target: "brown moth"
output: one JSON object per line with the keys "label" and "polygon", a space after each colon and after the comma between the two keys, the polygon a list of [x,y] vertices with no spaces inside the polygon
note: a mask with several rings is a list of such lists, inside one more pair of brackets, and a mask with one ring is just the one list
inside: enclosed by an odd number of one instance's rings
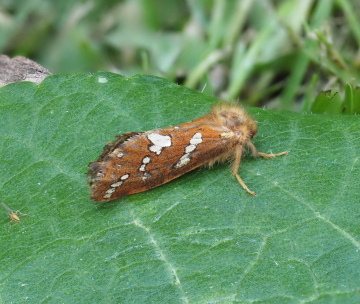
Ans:
{"label": "brown moth", "polygon": [[105,146],[103,152],[97,161],[89,164],[90,169],[88,176],[91,193],[91,199],[95,201],[104,201],[113,200],[123,196],[148,190],[168,182],[204,164],[211,165],[218,161],[226,161],[230,156],[234,159],[232,172],[245,190],[254,197],[255,193],[249,189],[238,174],[241,158],[245,148],[249,146],[254,157],[260,156],[270,158],[286,154],[287,150],[277,154],[269,154],[258,152],[251,140],[257,133],[257,124],[246,112],[242,107],[223,103],[214,106],[209,114],[197,119],[177,126],[137,133],[127,133],[117,136],[117,140]]}

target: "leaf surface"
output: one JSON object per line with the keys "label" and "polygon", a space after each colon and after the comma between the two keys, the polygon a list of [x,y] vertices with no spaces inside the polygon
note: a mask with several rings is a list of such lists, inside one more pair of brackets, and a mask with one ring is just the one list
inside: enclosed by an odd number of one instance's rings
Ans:
{"label": "leaf surface", "polygon": [[97,159],[104,145],[120,133],[144,131],[190,121],[207,113],[216,99],[152,76],[136,76],[129,78],[109,73],[50,76],[38,86],[31,83],[16,83],[0,89],[0,199],[15,210],[20,209],[31,216],[20,216],[23,224],[14,224],[10,233],[5,208],[0,223],[0,258],[0,302],[55,303],[289,303],[359,303],[360,281],[359,174],[360,129],[358,116],[308,115],[275,112],[254,108],[248,110],[258,122],[258,135],[253,141],[259,151],[277,153],[289,149],[290,155],[273,159],[252,159],[249,154],[243,158],[239,172],[246,184],[258,194],[252,198],[231,175],[227,164],[197,169],[163,186],[107,203],[90,202],[86,176],[88,163]]}

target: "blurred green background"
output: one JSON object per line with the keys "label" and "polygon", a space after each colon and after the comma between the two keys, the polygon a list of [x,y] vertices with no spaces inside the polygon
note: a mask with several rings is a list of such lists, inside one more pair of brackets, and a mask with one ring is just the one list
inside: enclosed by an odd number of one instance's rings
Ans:
{"label": "blurred green background", "polygon": [[11,57],[21,55],[38,62],[53,73],[95,72],[99,70],[110,71],[129,76],[139,73],[158,75],[180,84],[226,100],[237,100],[253,106],[263,106],[274,109],[304,112],[353,114],[360,112],[359,74],[360,56],[360,1],[354,0],[287,0],[283,1],[245,0],[131,0],[125,1],[23,0],[0,0],[0,52]]}

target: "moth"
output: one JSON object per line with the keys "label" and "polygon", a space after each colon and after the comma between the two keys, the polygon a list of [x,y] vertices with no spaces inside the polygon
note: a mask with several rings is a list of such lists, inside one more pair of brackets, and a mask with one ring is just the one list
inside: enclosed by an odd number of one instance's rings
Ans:
{"label": "moth", "polygon": [[10,219],[10,223],[9,232],[11,231],[12,224],[15,222],[21,223],[20,219],[18,215],[19,214],[26,216],[30,214],[25,214],[20,212],[21,210],[21,209],[14,212],[12,209],[3,202],[1,202],[1,205],[8,211],[9,211],[8,215]]}
{"label": "moth", "polygon": [[91,199],[95,201],[107,201],[116,199],[120,197],[148,190],[166,183],[204,164],[211,166],[215,163],[224,161],[232,157],[233,161],[232,173],[237,179],[241,186],[254,197],[256,193],[249,189],[238,174],[241,158],[246,147],[250,148],[254,157],[263,156],[265,159],[287,154],[287,150],[277,154],[269,154],[258,152],[251,140],[257,133],[257,124],[246,112],[241,106],[221,103],[214,106],[209,114],[195,120],[175,126],[143,132],[132,132],[118,135],[116,140],[106,145],[98,160],[89,164],[88,180],[91,193]]}

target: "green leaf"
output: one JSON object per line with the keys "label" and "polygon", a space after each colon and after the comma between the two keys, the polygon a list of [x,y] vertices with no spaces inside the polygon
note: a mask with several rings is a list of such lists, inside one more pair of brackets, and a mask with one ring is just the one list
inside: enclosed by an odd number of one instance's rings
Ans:
{"label": "green leaf", "polygon": [[314,102],[311,107],[311,112],[321,114],[340,114],[341,112],[341,106],[342,102],[341,97],[338,91],[333,90],[329,90],[327,91],[323,91],[318,94],[315,99]]}
{"label": "green leaf", "polygon": [[354,96],[352,86],[348,83],[346,84],[344,100],[342,106],[344,115],[345,114],[354,114]]}
{"label": "green leaf", "polygon": [[353,95],[354,109],[354,113],[351,114],[359,114],[360,112],[360,87],[358,86],[356,86],[353,90]]}
{"label": "green leaf", "polygon": [[16,83],[0,89],[0,199],[12,208],[31,215],[21,217],[22,224],[15,223],[9,233],[9,221],[4,208],[0,226],[0,288],[1,302],[52,303],[277,303],[358,303],[360,299],[360,246],[359,171],[360,132],[358,116],[306,115],[273,112],[255,108],[248,110],[258,122],[259,130],[253,144],[262,152],[290,150],[289,155],[271,159],[252,159],[250,154],[244,157],[239,172],[246,184],[258,194],[252,198],[231,175],[227,164],[198,169],[160,187],[107,203],[90,202],[86,175],[88,163],[97,159],[104,145],[119,133],[154,129],[189,121],[207,113],[216,99],[156,77],[138,76],[127,78],[111,73],[50,76],[38,86],[31,83]]}

